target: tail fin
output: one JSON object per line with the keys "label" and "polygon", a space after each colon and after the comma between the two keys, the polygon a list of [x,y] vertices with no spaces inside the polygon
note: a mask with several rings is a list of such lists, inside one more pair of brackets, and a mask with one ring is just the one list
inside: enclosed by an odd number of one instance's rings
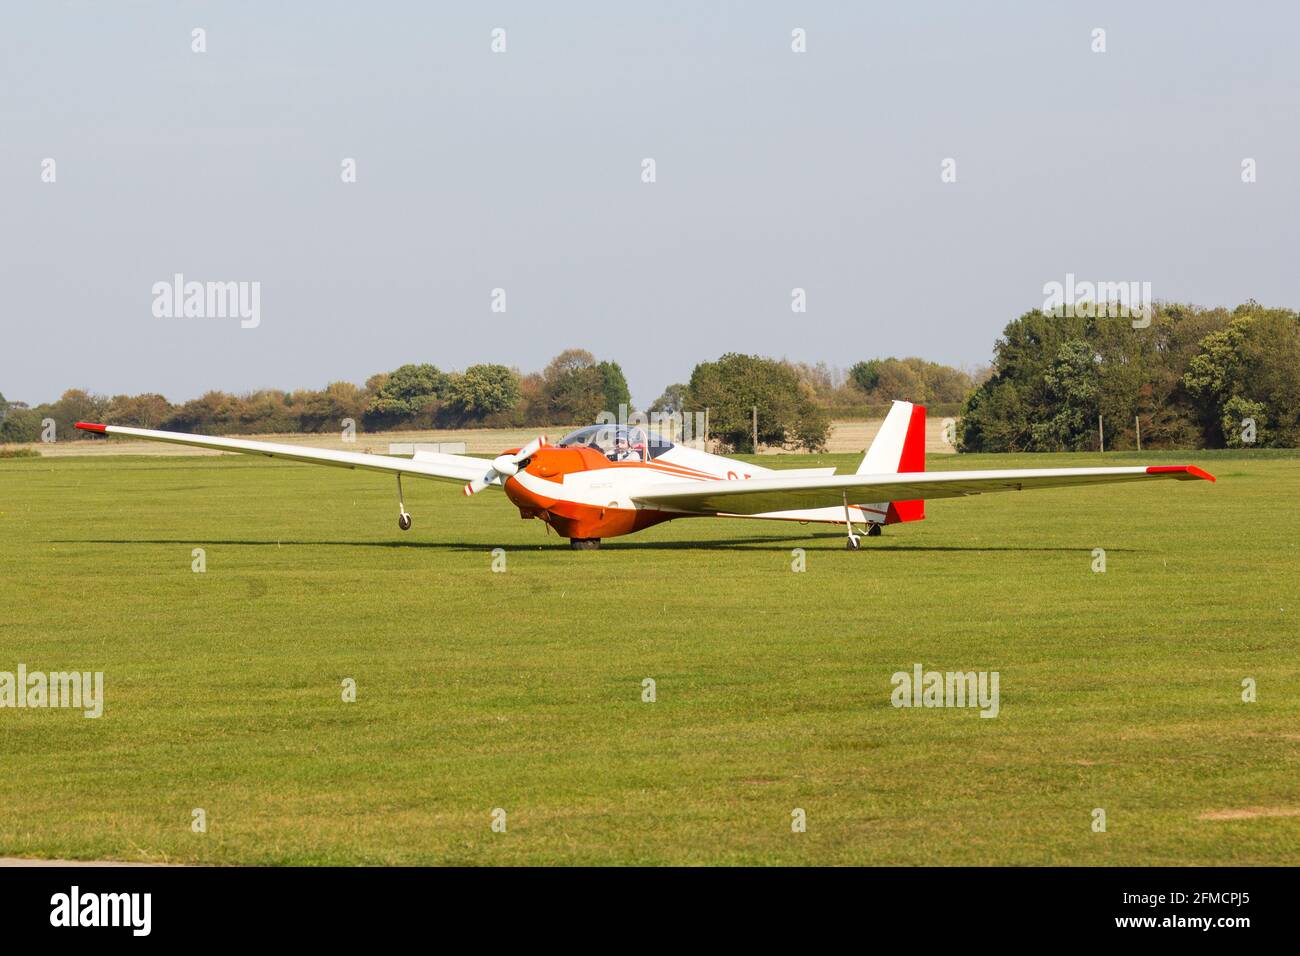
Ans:
{"label": "tail fin", "polygon": [[[896,400],[857,470],[857,474],[888,474],[925,471],[926,407]],[[886,524],[924,519],[924,502],[921,500],[889,502]]]}

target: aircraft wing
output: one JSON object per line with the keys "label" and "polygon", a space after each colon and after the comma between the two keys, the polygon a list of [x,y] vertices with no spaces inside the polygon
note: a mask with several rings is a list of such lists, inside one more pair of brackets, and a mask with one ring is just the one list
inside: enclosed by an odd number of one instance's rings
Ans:
{"label": "aircraft wing", "polygon": [[703,481],[689,485],[679,483],[652,485],[631,496],[639,505],[696,514],[759,514],[776,511],[827,507],[859,502],[901,501],[961,497],[986,493],[1163,479],[1215,481],[1214,477],[1193,465],[1153,466],[924,472],[870,475],[838,475],[826,477],[767,477],[744,480]]}
{"label": "aircraft wing", "polygon": [[346,468],[369,470],[393,474],[409,475],[460,482],[483,478],[491,463],[484,459],[468,456],[422,452],[414,459],[232,438],[213,437],[129,427],[78,422],[75,427],[86,431],[254,455]]}

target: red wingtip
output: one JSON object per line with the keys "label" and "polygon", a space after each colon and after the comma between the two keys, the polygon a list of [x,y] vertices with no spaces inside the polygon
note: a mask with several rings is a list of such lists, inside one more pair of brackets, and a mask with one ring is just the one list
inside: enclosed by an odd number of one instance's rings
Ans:
{"label": "red wingtip", "polygon": [[1146,472],[1150,474],[1159,474],[1163,473],[1174,474],[1179,473],[1188,475],[1191,479],[1200,479],[1215,482],[1216,477],[1196,466],[1186,465],[1176,466],[1149,466]]}
{"label": "red wingtip", "polygon": [[107,426],[103,424],[80,422],[76,422],[75,427],[82,430],[99,433],[106,433]]}

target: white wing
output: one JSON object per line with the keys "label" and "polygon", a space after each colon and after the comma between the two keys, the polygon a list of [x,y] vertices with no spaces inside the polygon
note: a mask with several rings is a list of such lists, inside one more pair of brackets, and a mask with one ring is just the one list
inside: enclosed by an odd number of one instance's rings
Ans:
{"label": "white wing", "polygon": [[840,475],[828,477],[767,477],[735,481],[708,481],[685,487],[681,483],[650,486],[637,492],[632,499],[640,505],[697,514],[758,514],[767,512],[825,507],[860,502],[902,501],[959,497],[986,493],[1134,481],[1165,479],[1215,481],[1214,477],[1193,465],[1052,469],[1031,469],[906,473],[875,475]]}
{"label": "white wing", "polygon": [[78,422],[76,427],[87,431],[204,448],[346,468],[370,470],[392,474],[410,475],[461,482],[482,479],[491,465],[490,461],[469,456],[422,452],[414,459],[231,438],[221,438],[120,426],[94,424]]}

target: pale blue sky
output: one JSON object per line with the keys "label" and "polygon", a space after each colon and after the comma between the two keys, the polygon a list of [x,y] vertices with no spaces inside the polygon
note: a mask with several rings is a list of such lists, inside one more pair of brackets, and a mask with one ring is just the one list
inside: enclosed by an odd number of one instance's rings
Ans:
{"label": "pale blue sky", "polygon": [[[1300,200],[1300,13],[1292,3],[237,3],[6,4],[0,37],[0,285],[4,292],[0,389],[9,399],[48,401],[68,387],[191,398],[210,388],[314,387],[424,360],[448,369],[491,360],[536,370],[563,347],[580,346],[622,363],[639,404],[687,376],[695,363],[734,349],[839,365],[890,353],[969,365],[984,362],[1006,321],[1043,301],[1042,284],[1065,278],[1151,281],[1155,297],[1228,305],[1250,298],[1295,308]],[[178,271],[190,279],[261,281],[262,322],[155,319],[150,286]],[[807,289],[808,314],[790,313],[791,288]],[[492,288],[507,289],[508,313],[489,313]],[[192,54],[190,30],[207,28],[208,53]],[[357,158],[358,183],[340,182],[342,158]],[[508,53],[490,53],[492,28],[506,28]],[[641,158],[656,158],[658,182],[640,182]],[[957,184],[939,182],[944,157],[957,159]],[[1241,183],[1242,158],[1257,159],[1258,183]],[[807,30],[808,53],[790,52],[792,28]],[[1092,28],[1107,29],[1107,53],[1090,52]],[[57,183],[40,182],[42,158],[57,160]]]}

